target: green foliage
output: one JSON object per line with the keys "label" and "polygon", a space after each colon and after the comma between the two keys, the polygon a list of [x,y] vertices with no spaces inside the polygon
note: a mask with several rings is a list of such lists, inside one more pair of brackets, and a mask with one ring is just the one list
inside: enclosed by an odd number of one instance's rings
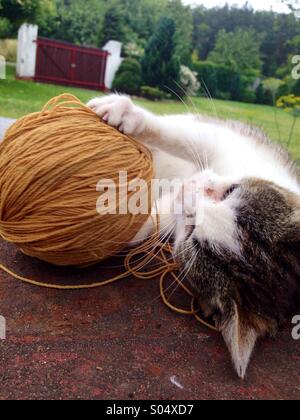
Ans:
{"label": "green foliage", "polygon": [[[282,96],[287,96],[291,91],[290,87],[288,83],[284,81],[279,88],[277,93],[276,96],[278,98]],[[296,93],[294,94],[298,95],[295,90],[293,93]],[[299,90],[299,94],[300,96],[300,92]]]}
{"label": "green foliage", "polygon": [[56,10],[56,4],[54,0],[2,0],[0,6],[1,10],[0,27],[0,37],[14,35],[16,35],[18,29],[21,24],[25,22],[36,23],[42,26],[45,25],[48,20],[55,16]]}
{"label": "green foliage", "polygon": [[263,86],[265,91],[270,93],[273,100],[273,104],[275,104],[277,95],[280,88],[280,87],[284,85],[284,82],[281,80],[274,78],[270,78],[263,81]]}
{"label": "green foliage", "polygon": [[229,67],[220,64],[217,68],[217,77],[218,91],[217,95],[222,99],[241,100],[241,78],[238,72],[235,71]]}
{"label": "green foliage", "polygon": [[125,20],[122,11],[118,5],[112,5],[106,12],[104,16],[103,30],[100,36],[100,45],[104,45],[110,40],[115,40],[123,42],[125,39],[124,28]]}
{"label": "green foliage", "polygon": [[135,42],[129,42],[124,45],[123,51],[123,55],[127,57],[140,58],[142,57],[144,53],[144,49],[141,47]]}
{"label": "green foliage", "polygon": [[209,92],[212,97],[217,97],[218,90],[218,66],[212,63],[208,62],[195,61],[193,64],[193,68],[197,75],[199,81],[204,92],[207,88]]}
{"label": "green foliage", "polygon": [[245,30],[238,28],[232,32],[227,32],[224,29],[220,30],[217,36],[216,44],[213,50],[209,55],[208,58],[211,62],[227,66],[238,72],[242,72],[254,69],[260,71],[262,66],[262,62],[260,58],[260,54],[259,47],[260,45],[259,41],[255,35],[253,30]]}
{"label": "green foliage", "polygon": [[256,90],[255,99],[255,103],[260,104],[264,104],[266,103],[265,92],[264,88],[262,83],[260,83]]}
{"label": "green foliage", "polygon": [[124,93],[132,95],[139,95],[142,83],[141,66],[139,62],[134,59],[130,58],[125,60],[124,60],[117,73],[114,82],[113,86],[113,90],[115,90],[120,93]]}
{"label": "green foliage", "polygon": [[180,0],[173,0],[169,1],[165,14],[168,17],[172,18],[175,24],[175,32],[174,41],[176,46],[175,53],[179,59],[182,64],[189,66],[191,62],[192,44],[193,25],[193,21],[192,10],[188,7],[184,6]]}
{"label": "green foliage", "polygon": [[194,62],[193,67],[198,74],[198,79],[202,87],[203,93],[219,99],[249,102],[255,102],[256,98],[256,92],[251,86],[254,77],[250,74],[241,76],[240,73],[227,66],[215,64],[208,61],[203,62]]}
{"label": "green foliage", "polygon": [[115,78],[113,86],[113,90],[118,92],[119,93],[127,94],[132,95],[139,95],[140,93],[140,89],[142,82],[142,80],[140,76],[136,74],[127,71],[120,74]]}
{"label": "green foliage", "polygon": [[5,39],[1,40],[0,38],[0,55],[4,56],[7,62],[11,62],[15,63],[16,62],[17,50],[17,40],[13,39]]}
{"label": "green foliage", "polygon": [[245,87],[241,92],[239,96],[239,101],[247,103],[255,103],[256,101],[256,90],[254,90],[249,87]]}
{"label": "green foliage", "polygon": [[142,61],[142,74],[145,85],[153,87],[158,87],[160,90],[168,92],[173,91],[179,91],[178,85],[180,70],[180,66],[178,58],[175,54],[176,49],[175,38],[175,25],[173,20],[169,18],[162,18],[159,23],[157,29],[150,39],[148,44],[145,50],[145,54]]}
{"label": "green foliage", "polygon": [[279,108],[281,108],[288,112],[290,112],[297,116],[300,116],[300,96],[298,97],[292,94],[289,94],[291,95],[281,97],[277,100],[276,105]]}
{"label": "green foliage", "polygon": [[133,73],[137,73],[140,74],[141,72],[141,66],[140,62],[136,59],[132,58],[126,58],[122,63],[119,69],[117,74],[119,74],[126,71],[129,71]]}
{"label": "green foliage", "polygon": [[292,89],[292,93],[297,96],[300,96],[300,79],[298,79],[295,83]]}
{"label": "green foliage", "polygon": [[214,48],[216,41],[216,36],[222,28],[227,32],[234,32],[237,28],[241,28],[245,30],[254,30],[261,40],[260,51],[263,62],[263,74],[268,77],[273,76],[280,67],[286,64],[288,55],[293,51],[289,41],[300,34],[300,26],[296,17],[292,14],[277,14],[271,11],[256,11],[249,7],[242,7],[234,6],[230,7],[227,5],[223,7],[205,9],[202,5],[193,9],[194,24],[193,35],[193,49],[196,49],[198,55],[201,60],[206,60],[209,54]]}
{"label": "green foliage", "polygon": [[152,35],[161,17],[166,15],[166,8],[170,0],[112,0],[113,4],[120,10],[124,18],[124,43],[136,43],[138,47],[143,49]]}
{"label": "green foliage", "polygon": [[[211,96],[218,99],[231,100],[252,103],[256,102],[257,98],[257,94],[256,90],[260,87],[261,90],[263,88],[259,86],[259,81],[257,78],[257,74],[255,70],[249,70],[241,74],[230,67],[205,61],[194,61],[193,68],[198,74],[198,79],[201,84],[202,89],[201,89],[205,96]],[[258,95],[263,95],[263,92],[258,92]]]}
{"label": "green foliage", "polygon": [[56,16],[50,25],[42,26],[40,32],[43,36],[47,36],[77,44],[92,46],[97,46],[99,41],[99,36],[102,25],[103,14],[99,12],[104,3],[102,0],[72,0],[72,2],[65,2],[62,0],[57,0],[57,7]]}
{"label": "green foliage", "polygon": [[276,104],[278,108],[283,108],[286,112],[291,113],[294,118],[293,123],[291,127],[289,137],[287,142],[287,146],[289,149],[290,144],[291,144],[295,129],[297,120],[300,116],[300,96],[296,96],[292,94],[291,95],[283,96],[282,97],[278,99]]}
{"label": "green foliage", "polygon": [[141,89],[141,96],[152,101],[160,101],[166,98],[166,93],[157,88],[155,88],[148,86],[142,86]]}
{"label": "green foliage", "polygon": [[12,25],[8,19],[4,17],[5,18],[0,17],[0,38],[4,38],[8,37],[11,32],[12,28]]}

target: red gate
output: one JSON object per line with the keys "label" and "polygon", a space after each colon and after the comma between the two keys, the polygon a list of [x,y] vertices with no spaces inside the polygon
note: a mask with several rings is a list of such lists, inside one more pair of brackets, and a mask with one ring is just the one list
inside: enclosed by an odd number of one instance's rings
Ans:
{"label": "red gate", "polygon": [[40,37],[37,41],[37,54],[35,80],[41,82],[60,84],[71,86],[81,87],[89,89],[105,90],[105,77],[108,52],[99,49],[82,47],[64,42],[60,42]]}

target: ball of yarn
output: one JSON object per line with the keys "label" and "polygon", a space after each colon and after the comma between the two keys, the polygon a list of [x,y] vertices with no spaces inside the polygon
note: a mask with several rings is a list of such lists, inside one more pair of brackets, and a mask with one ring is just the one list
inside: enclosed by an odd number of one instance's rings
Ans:
{"label": "ball of yarn", "polygon": [[126,136],[104,123],[89,109],[72,96],[64,95],[49,102],[42,111],[26,116],[14,124],[8,131],[0,147],[0,234],[6,240],[15,244],[26,254],[56,265],[86,265],[96,263],[120,252],[135,236],[149,216],[151,209],[151,202],[149,198],[149,214],[106,214],[100,215],[95,206],[100,193],[96,191],[97,182],[104,179],[112,179],[117,185],[120,171],[127,171],[128,181],[136,179],[146,180],[149,192],[153,173],[153,166],[150,152],[135,140]]}

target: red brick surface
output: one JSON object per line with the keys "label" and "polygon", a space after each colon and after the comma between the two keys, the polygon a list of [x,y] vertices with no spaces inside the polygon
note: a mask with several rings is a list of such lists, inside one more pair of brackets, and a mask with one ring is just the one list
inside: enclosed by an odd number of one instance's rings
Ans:
{"label": "red brick surface", "polygon": [[[291,327],[280,333],[275,340],[267,339],[258,343],[246,380],[239,380],[233,370],[228,353],[220,336],[207,330],[192,319],[172,313],[164,306],[159,298],[158,284],[156,280],[143,281],[131,278],[103,288],[72,292],[49,290],[25,285],[0,272],[0,314],[7,318],[7,341],[0,341],[0,399],[219,399],[298,399],[300,395],[300,343],[291,339]],[[26,257],[12,247],[1,242],[0,261],[19,273],[39,280],[52,281],[62,279],[73,282],[97,281],[116,272],[115,264],[121,264],[120,260],[109,261],[105,264],[83,270],[59,269]],[[174,376],[183,389],[172,383]]]}

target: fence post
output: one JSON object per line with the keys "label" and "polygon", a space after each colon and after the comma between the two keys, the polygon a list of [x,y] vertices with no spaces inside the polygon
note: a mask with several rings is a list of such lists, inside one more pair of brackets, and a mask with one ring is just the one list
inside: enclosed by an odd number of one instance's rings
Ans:
{"label": "fence post", "polygon": [[36,42],[38,37],[38,26],[24,23],[19,29],[18,36],[17,66],[16,72],[18,77],[23,78],[33,78],[35,75],[36,58],[37,46]]}
{"label": "fence post", "polygon": [[121,57],[122,46],[121,42],[111,40],[106,44],[105,45],[102,49],[108,52],[109,52],[109,56],[107,57],[107,61],[105,79],[105,87],[109,89],[111,89],[113,85],[113,83],[116,73],[118,70],[123,60]]}

